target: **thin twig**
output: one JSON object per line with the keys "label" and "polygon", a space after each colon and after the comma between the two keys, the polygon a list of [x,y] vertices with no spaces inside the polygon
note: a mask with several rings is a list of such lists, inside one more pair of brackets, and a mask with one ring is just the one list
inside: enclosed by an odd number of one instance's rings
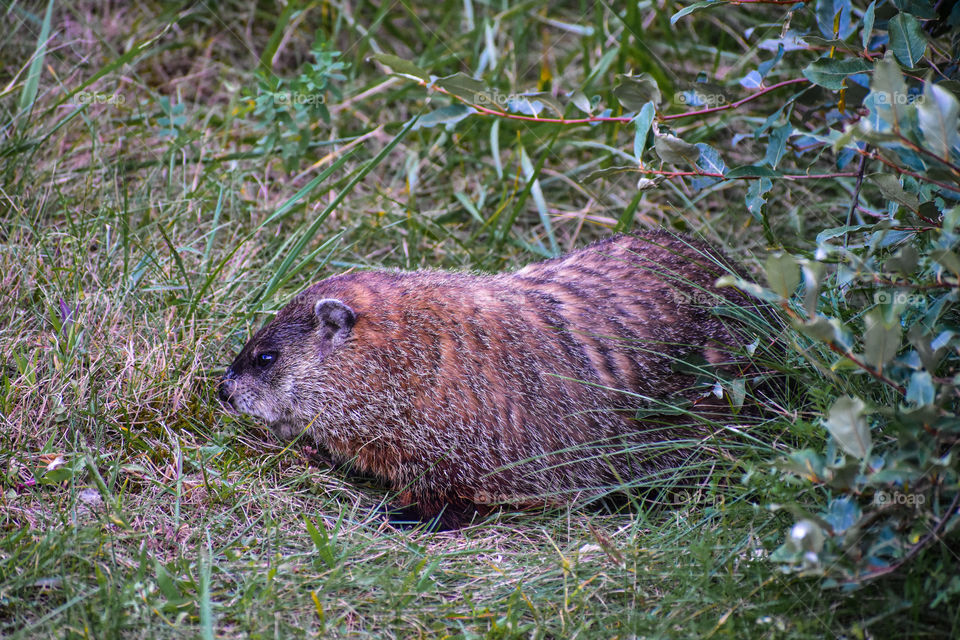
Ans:
{"label": "thin twig", "polygon": [[[910,176],[938,186],[944,189],[958,193],[960,193],[960,187],[947,184],[908,170],[898,166],[877,153],[873,153],[857,149],[858,154],[865,155],[869,158],[878,160],[888,167],[901,174]],[[919,216],[931,224],[935,224],[935,221],[929,219],[921,215]]]}
{"label": "thin twig", "polygon": [[[866,160],[866,156],[860,156],[859,161],[857,175],[857,180],[853,197],[848,213],[846,224],[847,227],[851,227],[853,215],[859,203],[859,197],[862,185]],[[843,246],[846,250],[848,242],[848,232],[844,232]]]}
{"label": "thin twig", "polygon": [[850,350],[841,348],[831,341],[824,342],[834,352],[844,356],[860,368],[879,381],[883,382],[897,391],[902,395],[906,396],[906,389],[902,386],[885,376],[878,370],[874,369],[865,363],[859,360]]}
{"label": "thin twig", "polygon": [[954,164],[948,159],[939,156],[931,151],[916,144],[898,132],[897,135],[900,141],[903,145],[916,152],[931,158],[948,167],[953,175],[960,179],[960,167]]}

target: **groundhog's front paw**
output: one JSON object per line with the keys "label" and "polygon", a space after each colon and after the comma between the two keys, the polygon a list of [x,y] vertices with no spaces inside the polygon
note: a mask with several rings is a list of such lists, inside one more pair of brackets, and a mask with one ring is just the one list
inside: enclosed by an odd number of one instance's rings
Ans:
{"label": "groundhog's front paw", "polygon": [[403,506],[395,503],[393,504],[381,503],[375,511],[377,517],[384,520],[394,527],[401,529],[412,529],[423,525],[429,531],[438,531],[451,529],[440,525],[440,521],[436,518],[424,518],[419,509],[414,506]]}
{"label": "groundhog's front paw", "polygon": [[304,445],[300,448],[301,453],[308,463],[312,465],[333,468],[335,465],[331,455],[325,449],[318,449],[308,445]]}

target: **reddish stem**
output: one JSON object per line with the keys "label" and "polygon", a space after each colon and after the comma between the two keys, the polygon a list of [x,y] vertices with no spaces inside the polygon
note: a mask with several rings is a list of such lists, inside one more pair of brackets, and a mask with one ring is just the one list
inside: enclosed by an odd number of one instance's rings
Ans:
{"label": "reddish stem", "polygon": [[[916,179],[928,182],[950,191],[960,193],[960,187],[954,186],[935,180],[923,175],[902,168],[889,161],[881,155],[877,153],[873,153],[857,149],[858,153],[872,159],[878,160],[895,171],[901,174],[908,175]],[[936,224],[936,221],[931,220],[922,216],[918,216],[931,224]]]}
{"label": "reddish stem", "polygon": [[825,343],[831,350],[845,357],[877,380],[886,384],[894,389],[902,395],[906,396],[906,389],[902,386],[885,376],[880,371],[873,368],[861,361],[849,350],[840,348],[831,341]]}
{"label": "reddish stem", "polygon": [[[480,114],[497,116],[509,119],[542,123],[567,124],[586,124],[604,122],[628,123],[634,118],[630,116],[593,116],[582,118],[544,118],[514,114],[502,110],[492,109],[472,103],[461,97],[441,87],[433,86],[432,90],[437,91],[473,108]],[[796,78],[778,83],[765,88],[738,101],[726,105],[678,114],[660,115],[658,120],[665,121],[707,114],[736,108],[783,86],[810,82],[805,78]],[[426,86],[426,81],[420,81],[421,86]]]}
{"label": "reddish stem", "polygon": [[[689,176],[700,177],[708,177],[722,179],[731,179],[723,174],[712,172],[686,171],[670,171],[647,169],[641,168],[639,172],[646,174],[659,175],[667,177],[685,177]],[[828,174],[793,174],[774,176],[773,177],[790,180],[819,179],[825,179],[843,177],[857,177],[858,172],[840,172]],[[767,176],[743,176],[735,179],[759,179]]]}
{"label": "reddish stem", "polygon": [[776,89],[793,84],[810,83],[806,78],[796,78],[772,85],[740,100],[726,105],[678,114],[664,115],[660,119],[664,121],[702,115],[735,108],[760,97]]}

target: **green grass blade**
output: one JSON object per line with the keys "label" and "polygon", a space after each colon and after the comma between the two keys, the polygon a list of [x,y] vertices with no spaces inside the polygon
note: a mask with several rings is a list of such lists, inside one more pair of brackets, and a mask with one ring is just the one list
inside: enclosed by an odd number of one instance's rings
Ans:
{"label": "green grass blade", "polygon": [[363,178],[379,165],[400,142],[414,126],[418,120],[419,116],[410,120],[400,132],[372,159],[356,172],[354,176],[327,207],[323,210],[304,232],[299,240],[289,252],[264,289],[258,297],[260,301],[269,299],[287,276],[294,262],[309,242],[313,239],[323,222]]}
{"label": "green grass blade", "polygon": [[[49,0],[46,9],[40,32],[37,39],[36,49],[31,62],[19,102],[18,115],[23,115],[32,109],[39,91],[39,82],[43,67],[51,25],[53,6],[53,0]],[[21,126],[25,126],[26,120],[21,120]]]}

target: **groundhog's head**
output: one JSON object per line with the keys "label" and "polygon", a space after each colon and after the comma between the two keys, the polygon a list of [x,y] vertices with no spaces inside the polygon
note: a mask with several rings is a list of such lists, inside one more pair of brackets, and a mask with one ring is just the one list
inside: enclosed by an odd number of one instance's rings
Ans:
{"label": "groundhog's head", "polygon": [[310,418],[304,415],[303,400],[309,395],[304,387],[314,384],[320,362],[328,358],[348,341],[357,318],[353,310],[341,300],[310,295],[312,290],[307,290],[287,305],[245,345],[222,379],[218,391],[220,399],[229,409],[264,420],[279,437],[286,439],[293,438],[305,428]]}

